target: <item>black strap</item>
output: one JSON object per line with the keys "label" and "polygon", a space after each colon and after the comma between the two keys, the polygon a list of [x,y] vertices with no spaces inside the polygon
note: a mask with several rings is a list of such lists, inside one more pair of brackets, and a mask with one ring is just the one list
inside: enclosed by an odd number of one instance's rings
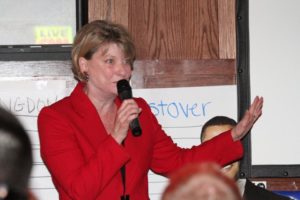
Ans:
{"label": "black strap", "polygon": [[[121,174],[122,181],[123,185],[123,193],[121,197],[121,200],[129,200],[129,195],[126,194],[126,168],[125,163],[121,168],[120,170]],[[124,140],[122,143],[123,146],[125,146]]]}
{"label": "black strap", "polygon": [[121,196],[121,200],[129,200],[129,195],[126,195],[126,168],[124,164],[121,169],[120,168],[122,180],[123,186],[123,195]]}
{"label": "black strap", "polygon": [[126,193],[126,169],[125,165],[123,165],[120,171],[121,171],[121,174],[123,186],[123,195],[127,194]]}

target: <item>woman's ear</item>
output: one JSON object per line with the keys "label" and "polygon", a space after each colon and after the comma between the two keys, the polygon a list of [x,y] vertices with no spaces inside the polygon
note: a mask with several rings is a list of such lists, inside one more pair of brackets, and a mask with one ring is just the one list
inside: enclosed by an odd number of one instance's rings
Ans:
{"label": "woman's ear", "polygon": [[78,61],[81,73],[86,72],[88,72],[88,62],[84,57],[80,57],[79,59],[79,63]]}

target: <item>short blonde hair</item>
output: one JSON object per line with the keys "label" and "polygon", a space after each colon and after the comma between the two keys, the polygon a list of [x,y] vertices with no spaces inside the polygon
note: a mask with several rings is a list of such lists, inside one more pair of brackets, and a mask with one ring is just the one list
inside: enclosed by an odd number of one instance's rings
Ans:
{"label": "short blonde hair", "polygon": [[113,43],[117,44],[119,47],[123,49],[124,53],[130,64],[133,68],[133,63],[135,59],[135,47],[132,39],[130,35],[126,29],[122,25],[113,23],[108,21],[100,20],[96,20],[83,26],[79,31],[75,37],[72,49],[72,71],[76,80],[85,81],[85,75],[80,71],[79,60],[80,57],[84,57],[85,59],[90,60],[95,52],[101,47],[106,44]]}

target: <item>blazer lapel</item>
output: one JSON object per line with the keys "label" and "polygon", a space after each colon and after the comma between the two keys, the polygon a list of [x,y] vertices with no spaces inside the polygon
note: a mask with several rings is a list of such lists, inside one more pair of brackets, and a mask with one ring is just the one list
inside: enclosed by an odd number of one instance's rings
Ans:
{"label": "blazer lapel", "polygon": [[101,141],[105,140],[108,136],[105,129],[103,124],[98,114],[96,109],[85,93],[83,91],[84,83],[78,83],[76,87],[70,96],[72,105],[74,109],[77,114],[81,119],[82,123],[78,124],[78,126],[80,126],[81,133],[88,141],[92,146],[95,150]]}

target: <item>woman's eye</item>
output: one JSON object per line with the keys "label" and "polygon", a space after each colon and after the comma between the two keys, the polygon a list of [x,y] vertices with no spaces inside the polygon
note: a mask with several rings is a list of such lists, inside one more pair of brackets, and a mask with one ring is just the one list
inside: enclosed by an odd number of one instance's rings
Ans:
{"label": "woman's eye", "polygon": [[130,64],[130,59],[126,59],[122,62],[125,64]]}
{"label": "woman's eye", "polygon": [[109,64],[113,64],[113,59],[107,59],[105,62]]}

